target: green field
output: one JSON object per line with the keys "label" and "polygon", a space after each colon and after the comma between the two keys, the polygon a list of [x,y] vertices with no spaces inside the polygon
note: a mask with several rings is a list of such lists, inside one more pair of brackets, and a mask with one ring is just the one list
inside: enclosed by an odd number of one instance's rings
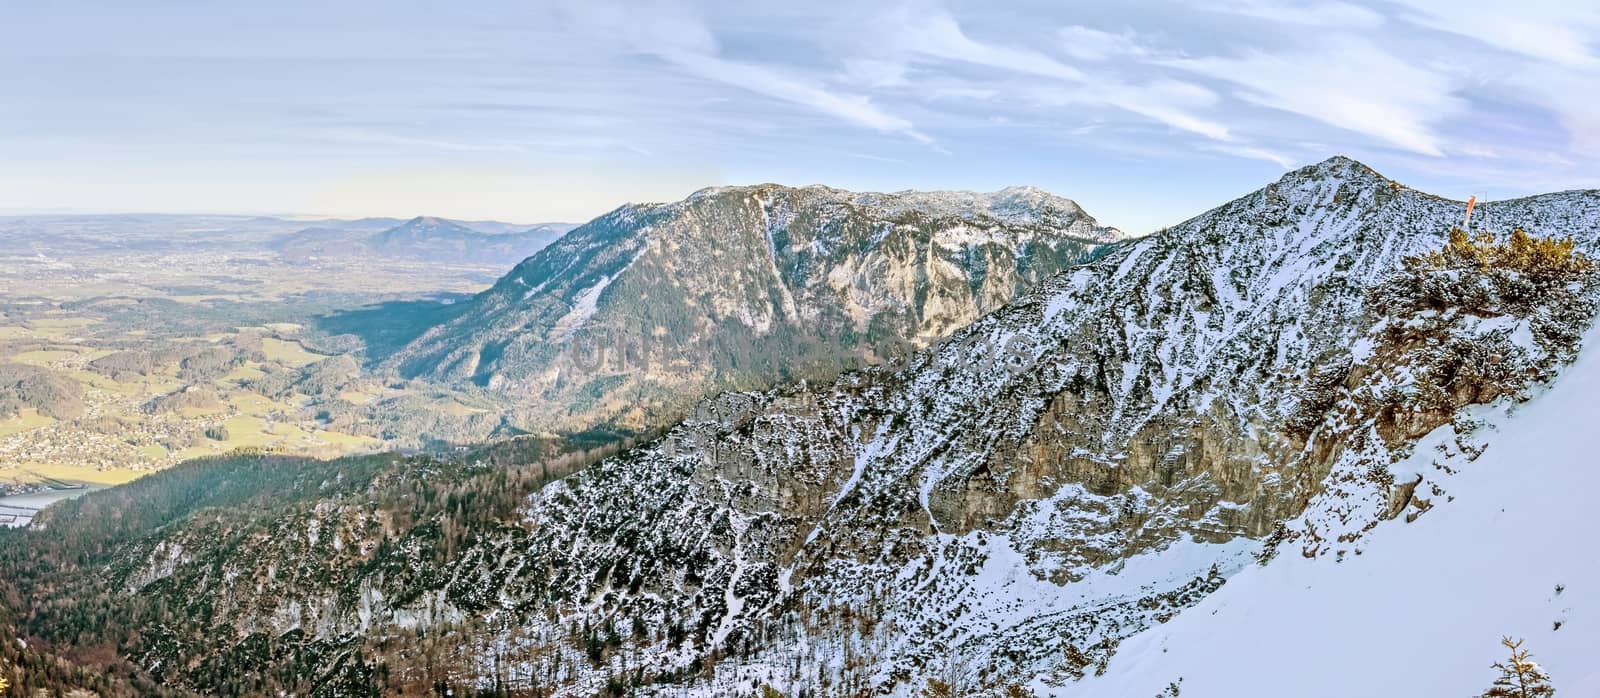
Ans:
{"label": "green field", "polygon": [[328,357],[307,351],[299,342],[282,340],[268,337],[263,340],[264,352],[268,360],[277,362],[294,367],[303,366]]}
{"label": "green field", "polygon": [[[410,389],[386,384],[393,378],[364,375],[297,384],[306,366],[364,347],[362,327],[328,327],[323,318],[397,300],[477,292],[503,269],[452,267],[420,262],[324,261],[314,266],[283,259],[260,239],[241,233],[234,248],[173,247],[129,248],[124,228],[83,228],[73,236],[44,235],[31,245],[46,255],[0,253],[0,290],[0,315],[0,361],[41,368],[79,390],[67,400],[69,419],[53,419],[30,407],[0,421],[0,480],[25,477],[22,467],[48,477],[108,484],[125,481],[187,459],[251,447],[322,458],[413,445],[422,431],[475,413],[432,388],[414,401]],[[366,420],[387,418],[407,426],[387,429],[410,440],[392,443],[340,431],[368,431]],[[380,400],[396,400],[394,410],[364,412]],[[141,229],[141,234],[161,239],[160,229]],[[224,440],[212,439],[220,426],[228,431]],[[426,412],[440,406],[443,422]],[[103,248],[94,248],[95,235],[104,235]]]}
{"label": "green field", "polygon": [[20,410],[19,415],[5,419],[0,419],[0,437],[7,436],[54,424],[56,419],[38,414],[37,410],[30,408]]}

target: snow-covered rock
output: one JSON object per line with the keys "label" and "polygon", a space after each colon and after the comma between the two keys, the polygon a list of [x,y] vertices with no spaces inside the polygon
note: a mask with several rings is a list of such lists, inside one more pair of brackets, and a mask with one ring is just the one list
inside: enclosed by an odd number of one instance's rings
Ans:
{"label": "snow-covered rock", "polygon": [[[1456,459],[1453,474],[1441,474],[1451,499],[1409,525],[1391,521],[1369,533],[1355,554],[1339,558],[1285,555],[1233,575],[1224,587],[1167,623],[1125,641],[1103,677],[1069,686],[1061,696],[1150,696],[1181,678],[1181,696],[1199,698],[1262,695],[1266,681],[1304,698],[1380,695],[1480,695],[1497,675],[1489,665],[1506,659],[1501,636],[1520,638],[1551,677],[1559,696],[1600,696],[1600,669],[1594,654],[1600,640],[1600,557],[1592,552],[1596,524],[1587,515],[1590,495],[1600,487],[1600,433],[1593,429],[1595,395],[1600,393],[1600,329],[1591,329],[1578,360],[1547,389],[1524,404],[1504,403],[1475,411],[1486,448],[1476,460]],[[1398,468],[1435,471],[1439,451],[1454,435],[1441,426]],[[1328,512],[1312,509],[1302,516],[1313,519]]]}

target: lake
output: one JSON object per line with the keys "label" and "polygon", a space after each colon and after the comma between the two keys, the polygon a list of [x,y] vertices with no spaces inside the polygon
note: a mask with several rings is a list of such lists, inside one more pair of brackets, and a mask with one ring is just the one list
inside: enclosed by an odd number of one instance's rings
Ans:
{"label": "lake", "polygon": [[31,521],[34,512],[56,502],[77,497],[100,488],[92,486],[87,488],[63,490],[50,490],[27,494],[8,496],[0,496],[0,526],[17,527],[27,526]]}

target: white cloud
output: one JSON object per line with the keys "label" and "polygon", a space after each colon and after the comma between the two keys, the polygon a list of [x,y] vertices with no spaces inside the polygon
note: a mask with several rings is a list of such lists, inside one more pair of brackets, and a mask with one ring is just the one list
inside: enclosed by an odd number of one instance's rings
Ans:
{"label": "white cloud", "polygon": [[[48,17],[0,48],[0,81],[12,109],[0,109],[0,174],[25,183],[33,170],[48,170],[60,186],[29,183],[23,197],[30,206],[71,205],[87,197],[128,205],[116,177],[150,201],[231,200],[211,179],[278,168],[237,182],[238,189],[296,191],[305,172],[389,171],[401,160],[420,169],[565,171],[574,163],[612,163],[585,181],[595,206],[633,196],[612,174],[647,165],[673,170],[670,187],[696,188],[713,179],[819,181],[855,187],[980,186],[1022,178],[1120,197],[1134,180],[1071,179],[1073,169],[1181,177],[1191,205],[1205,204],[1193,181],[1216,185],[1207,196],[1260,183],[1226,178],[1265,167],[1215,167],[1220,156],[1286,165],[1345,151],[1420,186],[1507,193],[1593,185],[1600,152],[1600,3],[1573,0],[1224,0],[1199,5],[1172,0],[1097,4],[1030,2],[1003,5],[931,0],[897,11],[834,0],[797,3],[774,0],[589,0],[578,2],[487,0],[485,7],[391,2],[381,18],[301,0],[280,0],[242,24],[236,12],[199,6],[168,12],[61,0],[38,5]],[[108,157],[173,166],[98,177]],[[1175,212],[1132,202],[1124,213],[1154,223]],[[931,137],[962,154],[962,168],[941,157]],[[311,12],[333,12],[336,21],[300,26]],[[904,159],[904,167],[865,167],[873,157]],[[118,103],[115,120],[93,107]]]}
{"label": "white cloud", "polygon": [[1062,50],[1074,58],[1085,61],[1103,61],[1114,58],[1129,57],[1143,57],[1149,53],[1145,47],[1139,44],[1134,32],[1113,33],[1078,25],[1063,27],[1059,32]]}
{"label": "white cloud", "polygon": [[1571,149],[1590,155],[1600,154],[1600,111],[1595,108],[1595,94],[1600,93],[1600,5],[1548,0],[1526,0],[1512,4],[1479,0],[1462,0],[1446,3],[1435,0],[1399,0],[1406,8],[1402,16],[1420,26],[1447,32],[1510,55],[1513,59],[1499,61],[1497,87],[1555,115],[1567,133]]}
{"label": "white cloud", "polygon": [[902,15],[899,19],[902,29],[898,37],[901,46],[924,56],[973,64],[1073,82],[1084,81],[1085,75],[1076,68],[1036,51],[980,42],[968,37],[953,16],[943,10],[924,13]]}
{"label": "white cloud", "polygon": [[1328,28],[1369,29],[1382,25],[1385,20],[1381,14],[1371,9],[1343,2],[1276,2],[1272,0],[1213,0],[1196,6],[1210,11],[1235,15],[1276,23]]}
{"label": "white cloud", "polygon": [[1217,121],[1195,117],[1189,113],[1189,109],[1213,106],[1217,101],[1217,94],[1206,88],[1192,83],[1175,80],[1163,79],[1136,85],[1110,84],[1093,87],[1089,92],[1107,103],[1185,131],[1199,134],[1215,140],[1226,141],[1233,139],[1228,127]]}
{"label": "white cloud", "polygon": [[1295,159],[1268,149],[1254,146],[1238,146],[1218,143],[1220,144],[1201,144],[1201,149],[1248,159],[1262,160],[1274,163],[1286,169],[1293,167],[1296,163]]}
{"label": "white cloud", "polygon": [[900,87],[907,86],[909,83],[906,77],[908,66],[902,62],[873,59],[844,59],[843,64],[844,69],[841,78],[844,82],[869,88]]}
{"label": "white cloud", "polygon": [[895,23],[901,27],[898,45],[922,56],[941,60],[967,63],[1056,81],[1075,86],[1071,91],[1041,90],[1045,94],[1055,94],[1053,102],[1111,106],[1154,120],[1180,130],[1219,140],[1230,139],[1228,128],[1224,124],[1188,113],[1189,109],[1209,100],[1197,99],[1209,93],[1203,87],[1170,81],[1138,85],[1125,83],[1107,74],[1089,75],[1075,67],[1038,51],[978,41],[968,36],[954,17],[941,10],[914,15],[902,14]]}
{"label": "white cloud", "polygon": [[574,11],[573,16],[604,36],[620,29],[631,50],[657,57],[699,77],[802,106],[875,131],[899,134],[925,144],[932,144],[931,138],[917,130],[912,122],[883,110],[865,96],[831,91],[822,84],[769,66],[723,58],[716,38],[708,26],[690,11],[672,5],[626,6],[595,2]]}
{"label": "white cloud", "polygon": [[902,134],[924,144],[932,143],[932,139],[918,131],[910,121],[890,114],[877,107],[867,97],[832,92],[818,85],[786,75],[768,67],[727,60],[711,55],[689,52],[662,52],[657,55],[699,76],[768,96],[802,105],[858,125],[882,132]]}
{"label": "white cloud", "polygon": [[1535,101],[1556,114],[1567,135],[1569,148],[1593,157],[1600,156],[1600,109],[1596,108],[1596,94],[1600,94],[1600,78],[1593,74],[1584,74],[1571,71],[1550,71],[1532,70],[1522,75],[1517,87]]}
{"label": "white cloud", "polygon": [[1459,86],[1456,77],[1422,67],[1416,61],[1399,58],[1366,40],[1339,35],[1300,49],[1276,53],[1252,51],[1236,57],[1208,57],[1165,60],[1164,64],[1237,85],[1237,97],[1251,103],[1288,112],[1372,137],[1410,151],[1437,156],[1445,154],[1444,142],[1435,125],[1466,110],[1466,102],[1453,94]]}
{"label": "white cloud", "polygon": [[1590,71],[1600,69],[1600,5],[1562,0],[1523,0],[1515,3],[1462,0],[1443,2],[1436,0],[1397,0],[1408,9],[1406,17],[1419,25],[1457,34],[1499,49],[1570,68]]}
{"label": "white cloud", "polygon": [[918,86],[917,93],[926,100],[934,102],[943,101],[958,101],[987,102],[1001,97],[1001,92],[995,88],[974,86],[968,83],[952,82],[935,82]]}

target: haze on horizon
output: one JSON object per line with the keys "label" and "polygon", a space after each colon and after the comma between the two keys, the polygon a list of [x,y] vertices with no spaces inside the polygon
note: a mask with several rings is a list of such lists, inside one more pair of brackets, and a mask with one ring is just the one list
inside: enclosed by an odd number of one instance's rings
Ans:
{"label": "haze on horizon", "polygon": [[66,0],[12,5],[0,11],[0,207],[4,211],[296,213],[347,216],[422,214],[525,222],[586,220],[624,202],[672,200],[704,186],[772,181],[865,190],[976,189],[1031,184],[1077,200],[1101,221],[1139,234],[1180,220],[1279,176],[1285,169],[1347,153],[1408,184],[1442,195],[1504,198],[1557,189],[1600,187],[1600,111],[1592,107],[1600,80],[1600,7],[1548,1],[1527,3],[1224,0],[1202,10],[1169,0],[1138,0],[1110,8],[1093,3],[895,2],[868,8],[852,3],[488,2],[459,7],[413,1],[320,3],[299,0],[238,6],[176,2],[119,3]]}

